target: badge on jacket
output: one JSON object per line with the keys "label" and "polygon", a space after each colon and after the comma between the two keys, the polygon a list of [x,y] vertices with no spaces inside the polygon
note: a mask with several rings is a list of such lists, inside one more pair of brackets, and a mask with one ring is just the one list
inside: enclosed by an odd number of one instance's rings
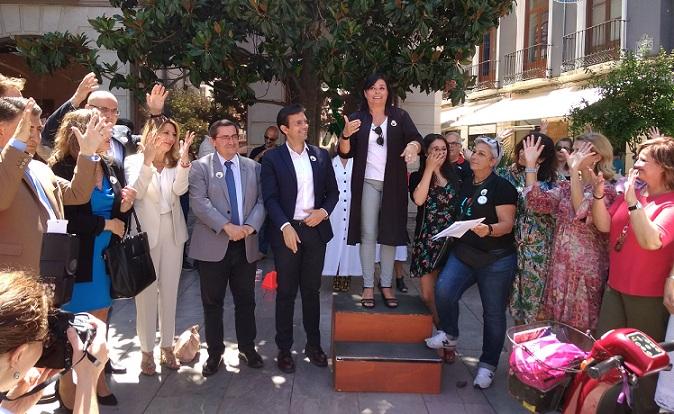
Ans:
{"label": "badge on jacket", "polygon": [[312,162],[315,162],[317,160],[315,156],[313,155],[312,155],[309,157]]}
{"label": "badge on jacket", "polygon": [[215,176],[217,177],[215,178],[221,179],[223,177],[223,173],[221,172],[216,172]]}
{"label": "badge on jacket", "polygon": [[392,120],[390,124],[392,127],[396,127],[397,126],[397,122],[394,120]]}

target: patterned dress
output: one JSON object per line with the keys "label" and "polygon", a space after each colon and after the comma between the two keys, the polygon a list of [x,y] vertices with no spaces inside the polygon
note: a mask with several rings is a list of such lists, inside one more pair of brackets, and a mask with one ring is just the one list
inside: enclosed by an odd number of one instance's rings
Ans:
{"label": "patterned dress", "polygon": [[432,237],[452,224],[455,218],[455,206],[454,199],[456,196],[456,189],[448,182],[444,187],[436,186],[432,186],[429,190],[423,213],[423,219],[421,224],[419,233],[415,239],[412,251],[412,257],[410,267],[410,277],[420,277],[433,271],[433,264],[443,245],[445,239],[432,240]]}
{"label": "patterned dress", "polygon": [[[568,324],[580,330],[596,329],[602,297],[608,275],[608,234],[599,232],[593,224],[591,211],[592,195],[592,186],[586,186],[583,191],[584,195],[583,200],[577,212],[572,207],[570,181],[563,181],[551,190],[545,191],[536,186],[524,191],[528,207],[533,211],[551,215],[556,218],[553,246],[544,298],[543,312],[545,317]],[[603,201],[610,207],[617,195],[613,184],[606,182]]]}
{"label": "patterned dress", "polygon": [[[527,324],[535,321],[543,301],[547,273],[555,226],[555,221],[553,216],[549,214],[534,212],[527,209],[526,199],[523,193],[526,186],[525,175],[524,171],[519,171],[515,165],[501,169],[496,172],[510,182],[518,190],[518,197],[515,227],[515,238],[517,243],[518,265],[515,276],[510,304],[511,315],[518,324]],[[553,189],[556,183],[544,182],[538,182],[543,192]]]}

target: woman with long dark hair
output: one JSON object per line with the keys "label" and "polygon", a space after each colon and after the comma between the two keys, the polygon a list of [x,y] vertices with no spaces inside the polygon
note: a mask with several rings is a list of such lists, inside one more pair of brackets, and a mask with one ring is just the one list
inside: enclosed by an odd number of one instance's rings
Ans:
{"label": "woman with long dark hair", "polygon": [[383,75],[375,74],[366,79],[361,90],[362,103],[359,111],[345,118],[346,123],[339,141],[339,155],[345,158],[354,158],[351,207],[348,236],[348,245],[360,244],[360,255],[364,281],[363,285],[362,306],[368,308],[374,307],[374,268],[376,244],[381,243],[381,269],[380,286],[385,305],[389,307],[397,307],[398,303],[392,288],[395,247],[407,244],[407,164],[415,161],[421,149],[421,136],[407,112],[392,105],[393,96]]}

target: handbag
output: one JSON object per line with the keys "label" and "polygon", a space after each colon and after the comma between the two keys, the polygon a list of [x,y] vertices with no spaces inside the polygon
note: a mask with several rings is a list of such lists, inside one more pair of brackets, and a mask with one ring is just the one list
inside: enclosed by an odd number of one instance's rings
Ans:
{"label": "handbag", "polygon": [[136,296],[156,280],[156,275],[150,252],[147,233],[142,231],[136,212],[132,208],[132,215],[136,224],[137,234],[131,236],[129,228],[120,242],[112,244],[104,250],[104,258],[111,281],[110,295],[113,299],[122,298],[131,298]]}
{"label": "handbag", "polygon": [[79,255],[79,240],[78,236],[73,234],[51,233],[43,233],[40,261],[40,278],[44,283],[48,285],[53,292],[53,302],[56,307],[68,303],[71,299],[76,277]]}
{"label": "handbag", "polygon": [[[456,257],[465,264],[474,269],[478,269],[490,265],[500,258],[500,256],[492,252],[482,250],[465,243],[457,243],[453,251]],[[501,249],[505,251],[507,249]]]}
{"label": "handbag", "polygon": [[181,364],[188,364],[194,360],[199,352],[200,348],[200,344],[199,325],[194,325],[182,333],[179,337],[174,346],[174,352]]}

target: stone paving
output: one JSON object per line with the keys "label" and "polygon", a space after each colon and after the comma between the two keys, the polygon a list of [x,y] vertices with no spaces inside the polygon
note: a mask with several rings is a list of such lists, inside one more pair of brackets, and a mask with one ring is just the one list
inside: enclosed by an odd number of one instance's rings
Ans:
{"label": "stone paving", "polygon": [[[301,324],[300,306],[296,306],[294,352],[297,364],[297,372],[288,376],[276,368],[274,359],[277,352],[274,342],[274,293],[262,290],[257,284],[257,346],[266,366],[260,370],[253,370],[239,363],[234,335],[233,304],[229,291],[225,304],[224,318],[226,343],[225,364],[216,375],[206,379],[201,376],[201,366],[206,358],[206,352],[202,350],[198,361],[175,371],[158,368],[161,373],[153,378],[140,375],[140,353],[138,339],[135,334],[135,305],[133,300],[119,300],[115,302],[111,325],[112,357],[128,369],[127,374],[111,376],[111,386],[120,403],[118,407],[101,407],[101,413],[294,413],[362,413],[367,414],[412,413],[519,413],[526,412],[507,394],[505,373],[506,353],[501,357],[501,365],[492,388],[484,392],[472,388],[472,377],[481,348],[482,314],[477,288],[472,288],[464,295],[460,317],[461,337],[459,348],[461,359],[443,368],[442,392],[438,395],[367,393],[341,393],[333,391],[331,368],[318,368],[303,359],[304,334]],[[192,325],[203,321],[199,289],[199,279],[196,271],[184,271],[181,276],[176,324],[178,334]],[[321,293],[321,327],[323,348],[330,355],[330,317],[332,297],[330,278],[324,277]],[[36,406],[30,413],[57,413],[56,404]],[[411,294],[418,294],[418,283],[408,280]],[[360,293],[360,280],[355,277],[351,292]],[[270,259],[260,263],[265,272],[274,266]]]}

